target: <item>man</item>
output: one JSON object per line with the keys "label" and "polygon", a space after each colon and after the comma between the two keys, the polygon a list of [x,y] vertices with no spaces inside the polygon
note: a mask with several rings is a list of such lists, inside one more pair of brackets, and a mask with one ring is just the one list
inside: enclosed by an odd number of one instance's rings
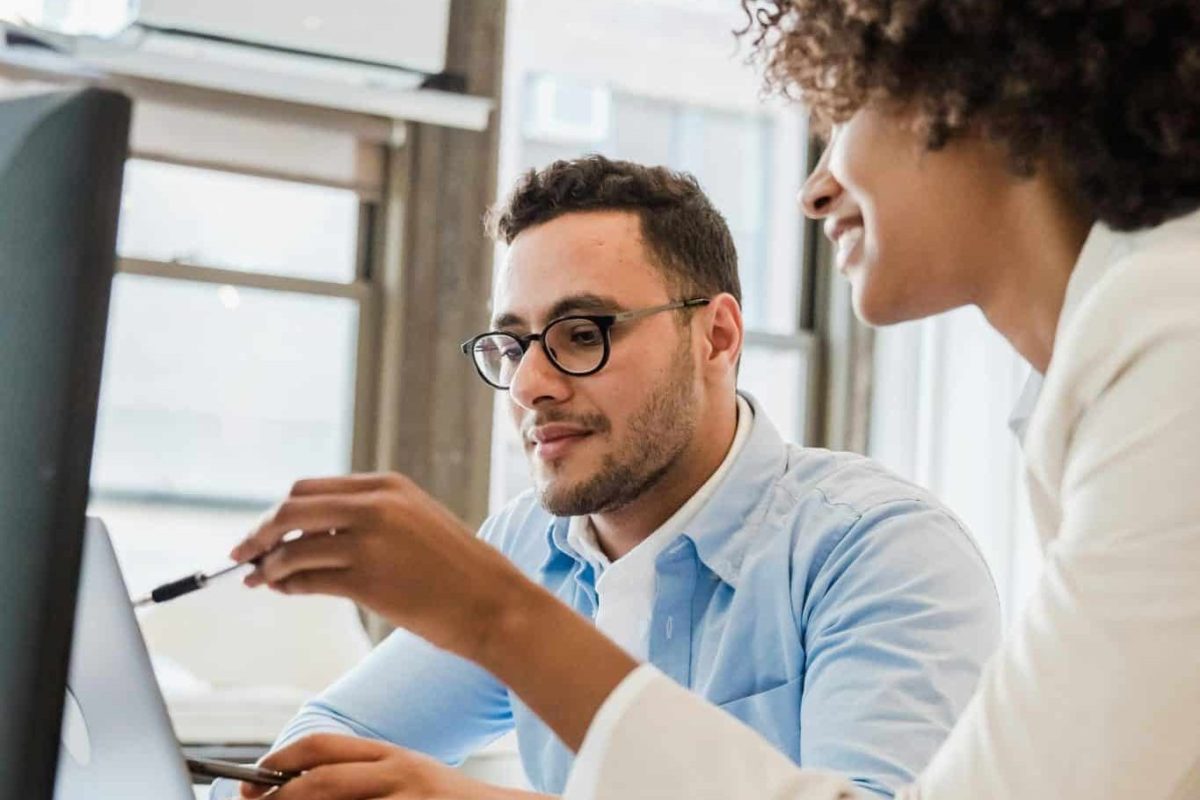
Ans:
{"label": "man", "polygon": [[[546,724],[560,710],[525,705],[526,685],[508,685],[459,655],[472,657],[499,676],[520,674],[500,660],[556,662],[582,696],[602,700],[606,677],[553,619],[563,605],[588,618],[632,659],[648,662],[762,733],[795,763],[845,771],[867,789],[886,796],[911,779],[946,735],[970,694],[1000,631],[996,593],[983,560],[960,524],[930,497],[865,458],[784,444],[754,399],[735,390],[743,333],[735,250],[728,227],[691,177],[591,155],[528,174],[494,217],[493,232],[511,246],[495,289],[493,329],[463,345],[483,380],[506,392],[537,487],[485,522],[476,542],[448,512],[400,476],[359,476],[299,482],[273,518],[233,554],[242,561],[274,548],[247,582],[290,592],[321,591],[351,596],[414,632],[396,632],[357,668],[304,708],[279,739],[283,747],[314,733],[346,733],[359,739],[320,736],[286,749],[308,773],[283,789],[277,798],[410,796],[493,797],[506,795],[445,768],[515,726],[525,770],[539,792],[562,791],[573,756]],[[499,618],[493,612],[532,581],[552,612]],[[532,620],[528,648],[507,645]],[[296,542],[278,543],[291,528],[315,532]],[[455,616],[425,629],[419,616]],[[495,659],[476,655],[496,643]]]}

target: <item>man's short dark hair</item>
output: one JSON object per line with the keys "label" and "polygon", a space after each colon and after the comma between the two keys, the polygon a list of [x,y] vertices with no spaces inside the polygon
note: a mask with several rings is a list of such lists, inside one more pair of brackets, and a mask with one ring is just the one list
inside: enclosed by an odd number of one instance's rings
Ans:
{"label": "man's short dark hair", "polygon": [[704,193],[694,176],[659,166],[648,166],[589,154],[577,159],[556,161],[541,170],[531,170],[520,178],[508,199],[491,210],[487,223],[491,236],[510,245],[522,231],[572,212],[627,211],[638,215],[643,244],[667,277],[668,284],[681,293],[709,297],[726,292],[741,301],[736,249],[726,221]]}

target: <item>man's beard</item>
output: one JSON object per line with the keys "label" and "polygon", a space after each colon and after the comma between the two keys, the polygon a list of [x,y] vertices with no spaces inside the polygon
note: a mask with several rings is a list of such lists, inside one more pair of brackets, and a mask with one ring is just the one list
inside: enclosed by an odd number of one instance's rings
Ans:
{"label": "man's beard", "polygon": [[693,392],[694,365],[692,361],[689,343],[685,342],[670,373],[631,418],[626,441],[618,451],[606,455],[599,471],[575,485],[563,486],[552,480],[538,489],[540,504],[555,516],[563,517],[612,512],[628,505],[655,487],[675,466],[691,441],[695,430],[695,398]]}

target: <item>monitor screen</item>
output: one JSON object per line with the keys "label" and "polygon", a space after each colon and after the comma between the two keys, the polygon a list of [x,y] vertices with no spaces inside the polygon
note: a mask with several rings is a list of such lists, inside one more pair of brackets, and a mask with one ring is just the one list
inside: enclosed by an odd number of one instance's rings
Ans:
{"label": "monitor screen", "polygon": [[122,171],[127,149],[130,101],[120,94],[93,88],[0,97],[0,686],[0,800],[47,800],[52,796],[85,515],[106,320],[113,269]]}

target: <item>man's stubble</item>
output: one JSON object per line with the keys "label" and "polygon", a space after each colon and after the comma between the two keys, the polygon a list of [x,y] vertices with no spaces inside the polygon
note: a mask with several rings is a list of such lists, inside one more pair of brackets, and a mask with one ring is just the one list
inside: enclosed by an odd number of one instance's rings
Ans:
{"label": "man's stubble", "polygon": [[685,335],[669,373],[637,412],[631,417],[626,439],[616,451],[606,454],[600,467],[593,475],[573,485],[563,486],[553,480],[539,488],[539,501],[554,516],[564,517],[613,512],[627,506],[653,489],[671,472],[690,444],[695,431],[694,365],[691,352],[690,337]]}

